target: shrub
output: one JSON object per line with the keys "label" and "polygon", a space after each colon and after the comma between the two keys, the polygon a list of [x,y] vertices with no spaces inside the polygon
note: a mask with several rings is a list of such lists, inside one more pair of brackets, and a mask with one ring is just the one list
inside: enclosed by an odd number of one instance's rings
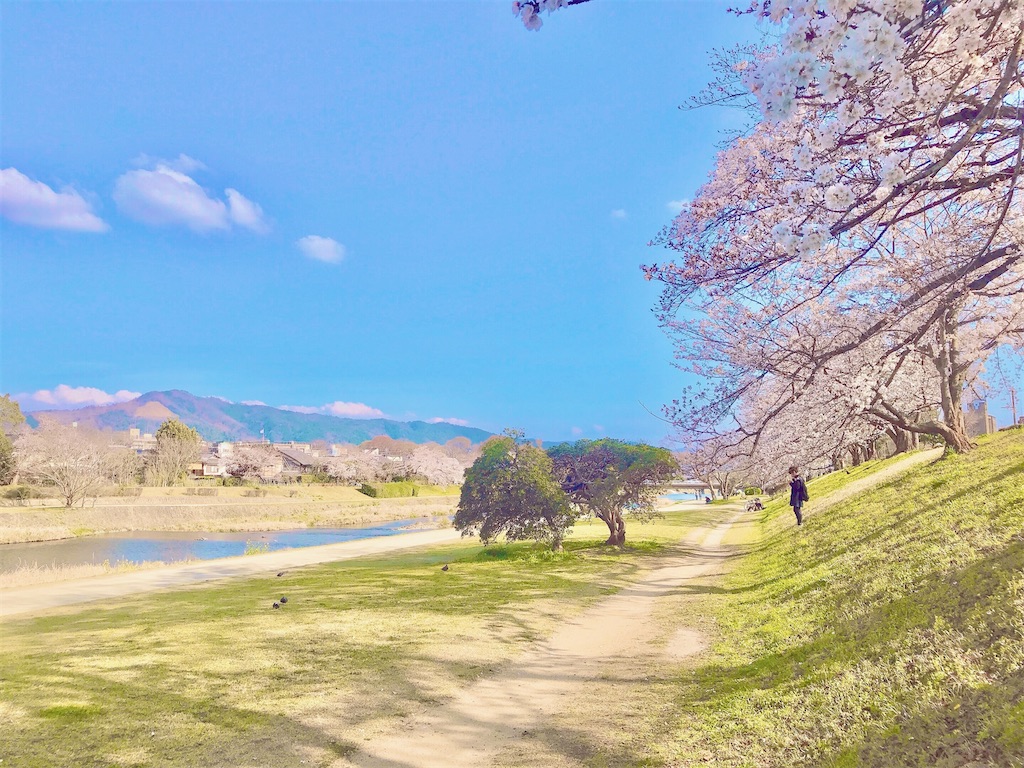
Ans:
{"label": "shrub", "polygon": [[21,501],[36,498],[43,498],[44,494],[38,489],[33,486],[27,485],[21,485],[17,486],[12,486],[4,492],[4,498],[12,500]]}
{"label": "shrub", "polygon": [[748,496],[754,496],[763,495],[764,491],[760,488],[752,486],[753,487],[748,487],[744,490],[744,494]]}
{"label": "shrub", "polygon": [[375,498],[392,498],[411,497],[418,496],[418,486],[414,483],[407,481],[399,481],[401,482],[379,483],[365,483],[358,489],[365,495]]}
{"label": "shrub", "polygon": [[248,497],[262,497],[267,495],[267,489],[254,488],[252,489],[248,489],[243,492],[243,496]]}

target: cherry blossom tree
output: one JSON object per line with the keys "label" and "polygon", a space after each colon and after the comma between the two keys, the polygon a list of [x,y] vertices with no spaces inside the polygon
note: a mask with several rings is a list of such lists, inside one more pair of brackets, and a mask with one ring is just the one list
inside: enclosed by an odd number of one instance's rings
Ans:
{"label": "cherry blossom tree", "polygon": [[237,445],[233,447],[227,469],[228,474],[237,479],[263,481],[272,479],[279,475],[283,467],[281,456],[269,445],[248,443]]}
{"label": "cherry blossom tree", "polygon": [[568,6],[581,4],[589,0],[515,0],[512,7],[514,15],[521,19],[526,29],[533,31],[539,30],[543,23],[540,15],[542,11],[548,13]]}
{"label": "cherry blossom tree", "polygon": [[[658,319],[676,340],[680,364],[710,381],[702,392],[688,393],[669,408],[681,430],[694,429],[708,439],[721,434],[738,434],[733,446],[755,451],[780,430],[813,435],[826,451],[870,449],[878,429],[907,444],[909,434],[935,434],[954,450],[969,450],[959,401],[993,349],[1006,342],[1020,347],[1020,298],[1024,288],[1024,211],[1020,195],[1024,148],[1024,3],[1012,0],[757,0],[742,12],[758,14],[775,27],[777,43],[747,45],[714,55],[719,78],[693,101],[698,106],[727,103],[748,109],[754,127],[719,154],[712,177],[657,241],[675,252],[674,260],[645,267],[646,277],[664,283]],[[513,8],[529,29],[540,27],[536,15],[568,4],[542,2]]]}
{"label": "cherry blossom tree", "polygon": [[409,460],[408,465],[412,473],[421,477],[431,484],[445,486],[458,484],[462,482],[465,469],[462,463],[457,459],[447,455],[444,449],[435,443],[427,443],[416,448]]}

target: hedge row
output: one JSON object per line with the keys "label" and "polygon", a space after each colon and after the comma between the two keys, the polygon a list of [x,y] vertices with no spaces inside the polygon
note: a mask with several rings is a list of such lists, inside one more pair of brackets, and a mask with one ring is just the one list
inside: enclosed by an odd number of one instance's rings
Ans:
{"label": "hedge row", "polygon": [[403,481],[399,482],[379,483],[365,483],[358,489],[365,495],[375,498],[390,498],[411,497],[418,496],[418,488],[417,484],[409,481]]}

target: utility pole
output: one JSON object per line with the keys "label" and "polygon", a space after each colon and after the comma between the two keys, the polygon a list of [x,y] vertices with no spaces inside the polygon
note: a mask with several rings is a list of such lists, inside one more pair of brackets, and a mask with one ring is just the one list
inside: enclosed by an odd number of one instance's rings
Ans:
{"label": "utility pole", "polygon": [[1011,408],[1013,421],[1012,425],[1016,427],[1018,423],[1015,396],[1015,389],[1011,386],[1010,390]]}

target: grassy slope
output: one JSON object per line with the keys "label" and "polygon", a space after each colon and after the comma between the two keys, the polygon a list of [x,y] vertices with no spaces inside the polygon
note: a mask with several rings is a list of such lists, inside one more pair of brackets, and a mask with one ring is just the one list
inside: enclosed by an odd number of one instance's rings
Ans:
{"label": "grassy slope", "polygon": [[839,474],[811,483],[811,517],[803,529],[796,529],[784,498],[771,502],[761,522],[763,539],[704,604],[717,617],[722,636],[708,665],[682,677],[676,695],[677,722],[663,739],[662,758],[674,765],[817,766],[1024,766],[1024,431],[983,438],[977,451],[922,467],[830,509],[815,512],[812,500],[854,478]]}
{"label": "grassy slope", "polygon": [[[629,527],[633,550],[620,554],[594,547],[608,535],[604,524],[580,524],[560,556],[521,544],[483,549],[468,543],[405,555],[305,568],[277,577],[242,579],[61,611],[51,616],[6,622],[0,629],[4,658],[0,673],[0,717],[5,723],[0,755],[5,765],[262,766],[324,764],[375,734],[395,726],[395,718],[441,700],[506,659],[515,648],[546,633],[594,599],[620,588],[642,564],[708,516],[703,511],[675,514],[657,524]],[[281,610],[271,610],[271,602],[284,593],[290,600]],[[452,562],[448,573],[439,571],[442,562]]]}

